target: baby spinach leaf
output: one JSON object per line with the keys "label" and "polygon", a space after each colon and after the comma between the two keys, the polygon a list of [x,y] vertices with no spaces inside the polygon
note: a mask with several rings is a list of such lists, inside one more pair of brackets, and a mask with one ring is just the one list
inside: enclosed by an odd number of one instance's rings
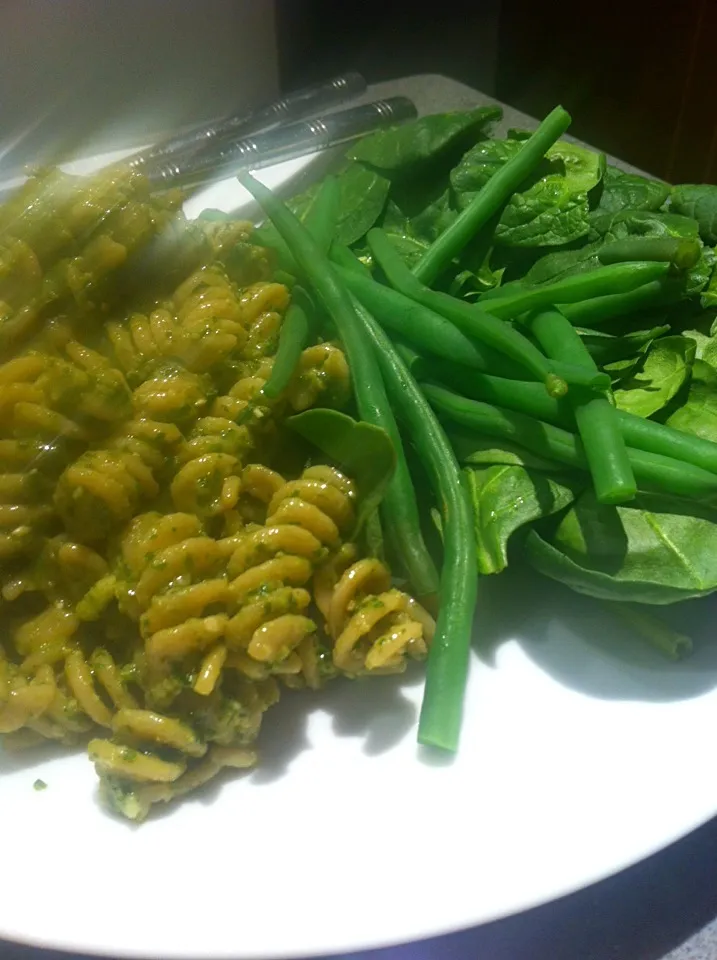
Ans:
{"label": "baby spinach leaf", "polygon": [[632,331],[622,336],[613,336],[602,331],[578,329],[579,333],[595,362],[600,366],[636,356],[639,352],[647,349],[653,341],[670,331],[670,325],[660,325],[647,330]]}
{"label": "baby spinach leaf", "polygon": [[572,490],[539,473],[531,473],[522,466],[495,465],[486,467],[465,469],[464,473],[474,509],[474,524],[479,572],[485,574],[499,573],[508,566],[507,548],[511,535],[522,526],[562,510],[572,502],[574,497]]}
{"label": "baby spinach leaf", "polygon": [[[611,216],[607,216],[601,223],[604,230],[602,235],[605,243],[633,236],[646,236],[699,239],[699,226],[696,220],[677,213],[628,209],[624,209]],[[714,251],[708,247],[702,246],[699,262],[687,272],[685,283],[685,292],[688,296],[698,292],[706,286],[712,275],[716,259]]]}
{"label": "baby spinach leaf", "polygon": [[657,180],[652,180],[636,174],[624,172],[611,165],[607,165],[603,178],[603,188],[595,215],[615,213],[624,209],[657,210],[664,204],[670,193],[669,185]]}
{"label": "baby spinach leaf", "polygon": [[337,177],[340,197],[338,221],[336,231],[336,240],[340,243],[347,245],[353,244],[375,225],[382,213],[389,193],[390,183],[388,179],[358,163],[351,163]]}
{"label": "baby spinach leaf", "polygon": [[467,269],[461,271],[454,277],[449,286],[448,292],[452,297],[474,300],[493,289],[497,289],[500,285],[504,269],[493,270],[490,266],[488,258],[475,271]]}
{"label": "baby spinach leaf", "polygon": [[708,336],[699,330],[694,329],[692,330],[683,330],[682,335],[695,341],[696,348],[695,355],[697,360],[702,360],[717,369],[717,338],[713,335]]}
{"label": "baby spinach leaf", "polygon": [[[589,211],[588,193],[600,182],[604,168],[604,155],[594,153],[571,143],[560,141],[547,151],[544,162],[524,189],[515,193],[505,208],[495,233],[495,243],[519,247],[551,246],[568,243],[587,235]],[[464,208],[500,167],[519,152],[523,144],[516,140],[491,140],[475,145],[451,173],[451,184],[460,209]]]}
{"label": "baby spinach leaf", "polygon": [[565,514],[551,538],[547,539],[535,530],[530,531],[525,541],[525,554],[530,563],[543,574],[566,584],[578,592],[605,599],[630,601],[651,604],[666,604],[708,594],[717,589],[717,515],[677,500],[644,495],[629,504],[616,507],[599,504],[591,491],[586,491]]}
{"label": "baby spinach leaf", "polygon": [[672,188],[670,199],[670,209],[679,214],[683,214],[694,219],[698,222],[700,235],[705,242],[711,245],[717,244],[717,186],[705,184],[682,184]]}
{"label": "baby spinach leaf", "polygon": [[493,438],[481,436],[454,428],[449,430],[448,435],[459,462],[471,466],[500,465],[519,466],[558,474],[565,469],[556,462],[538,456],[507,440],[498,441]]}
{"label": "baby spinach leaf", "polygon": [[420,197],[414,195],[410,192],[394,190],[385,210],[381,226],[411,268],[425,252],[428,247],[453,220],[457,214],[450,206],[449,192],[444,186],[435,197],[431,198],[431,194],[419,191]]}
{"label": "baby spinach leaf", "polygon": [[386,235],[390,241],[407,265],[411,268],[421,259],[430,246],[430,242],[413,235],[410,232],[410,225],[406,225],[406,233],[398,232],[387,232]]}
{"label": "baby spinach leaf", "polygon": [[407,224],[410,224],[410,232],[431,242],[451,224],[457,215],[451,204],[450,192],[446,186],[446,177],[442,175],[428,178],[417,177],[393,187],[390,200],[385,212],[382,224],[384,230],[402,232]]}
{"label": "baby spinach leaf", "polygon": [[578,273],[587,272],[602,266],[597,255],[602,243],[598,241],[584,246],[577,250],[564,250],[547,254],[535,262],[525,274],[523,282],[529,284],[538,284],[555,281]]}
{"label": "baby spinach leaf", "polygon": [[[335,238],[339,243],[350,245],[357,241],[375,224],[382,214],[389,193],[390,183],[388,179],[358,163],[347,163],[336,175],[339,198],[339,210]],[[310,215],[319,192],[321,181],[289,200],[287,204],[303,223]],[[281,250],[283,242],[268,220],[256,232],[257,242]]]}
{"label": "baby spinach leaf", "polygon": [[681,431],[694,434],[704,439],[717,442],[717,389],[713,386],[697,381],[692,383],[685,403],[670,416],[666,422],[669,426]]}
{"label": "baby spinach leaf", "polygon": [[713,389],[717,389],[717,369],[711,364],[700,359],[696,359],[693,364],[690,384],[703,384]]}
{"label": "baby spinach leaf", "polygon": [[648,236],[686,238],[694,238],[699,236],[697,220],[671,212],[667,213],[654,211],[627,209],[623,209],[610,218],[609,224],[604,236],[606,241],[611,241],[634,236]]}
{"label": "baby spinach leaf", "polygon": [[381,428],[362,421],[357,421],[345,414],[335,410],[324,408],[315,408],[286,419],[289,427],[313,445],[332,461],[356,483],[358,498],[356,532],[360,529],[380,502],[395,470],[396,454],[388,434]]}
{"label": "baby spinach leaf", "polygon": [[395,174],[426,163],[449,151],[458,143],[470,143],[493,122],[502,118],[502,109],[496,106],[488,106],[465,112],[454,112],[430,115],[406,124],[379,131],[358,141],[348,152],[347,156],[384,172]]}
{"label": "baby spinach leaf", "polygon": [[667,405],[677,393],[689,376],[691,366],[695,358],[695,342],[688,337],[672,336],[657,340],[649,349],[641,369],[614,394],[616,406],[620,409],[647,418]]}
{"label": "baby spinach leaf", "polygon": [[[710,278],[706,286],[701,293],[700,304],[703,309],[712,309],[717,308],[717,269],[713,269]],[[712,252],[717,260],[717,249],[712,248]]]}
{"label": "baby spinach leaf", "polygon": [[633,356],[603,364],[603,369],[610,375],[613,388],[614,390],[627,381],[638,371],[643,360],[642,354],[638,353]]}

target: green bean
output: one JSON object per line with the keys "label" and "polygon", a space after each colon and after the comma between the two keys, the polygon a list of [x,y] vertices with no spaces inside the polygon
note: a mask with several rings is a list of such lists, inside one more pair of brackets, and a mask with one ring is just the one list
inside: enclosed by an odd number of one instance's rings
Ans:
{"label": "green bean", "polygon": [[653,237],[629,237],[608,243],[599,249],[597,255],[602,264],[607,265],[624,262],[653,261],[661,261],[670,263],[678,269],[683,270],[693,267],[699,260],[701,253],[701,244],[697,238]]}
{"label": "green bean", "polygon": [[309,318],[310,304],[308,296],[300,286],[294,286],[292,290],[292,300],[286,312],[281,326],[277,351],[273,361],[271,372],[260,392],[261,397],[271,400],[276,399],[287,387],[296,369],[303,350],[308,345],[311,338],[312,326]]}
{"label": "green bean", "polygon": [[[540,384],[533,382],[515,381],[474,372],[459,365],[424,359],[420,362],[413,359],[415,374],[418,379],[436,380],[466,397],[503,407],[567,429],[572,427],[572,416],[569,402],[570,396],[556,400],[548,396]],[[624,439],[630,448],[660,455],[717,474],[717,443],[629,413],[616,408],[615,413]]]}
{"label": "green bean", "polygon": [[509,379],[473,371],[466,367],[440,361],[422,362],[414,360],[415,374],[418,379],[436,380],[447,386],[453,391],[467,397],[524,412],[538,419],[570,427],[574,425],[571,402],[572,390],[563,398],[555,398],[548,395],[541,385],[534,382]]}
{"label": "green bean", "polygon": [[557,303],[563,313],[573,325],[590,327],[656,306],[666,306],[681,300],[684,294],[684,286],[668,276],[644,284],[628,292],[602,295],[572,303],[561,302]]}
{"label": "green bean", "polygon": [[478,579],[476,551],[472,536],[473,524],[472,510],[451,445],[430,406],[389,339],[375,320],[363,308],[357,307],[358,315],[374,347],[391,399],[405,424],[415,447],[426,467],[441,511],[443,526],[444,558],[441,579],[441,602],[427,666],[426,683],[420,716],[418,738],[422,744],[455,751],[459,738]]}
{"label": "green bean", "polygon": [[332,175],[327,175],[324,179],[306,215],[305,225],[323,255],[327,255],[333,241],[336,225],[340,210],[340,190],[337,178]]}
{"label": "green bean", "polygon": [[567,129],[571,121],[570,115],[561,107],[556,107],[543,121],[538,128],[523,145],[518,153],[499,169],[455,220],[435,241],[414,268],[415,275],[424,283],[430,286],[452,259],[458,255],[467,244],[523,183],[538,166],[547,151]]}
{"label": "green bean", "polygon": [[[430,365],[423,356],[416,351],[411,345],[399,339],[391,338],[394,348],[400,357],[409,372],[416,380],[425,379],[427,371]],[[470,371],[471,375],[474,371]]]}
{"label": "green bean", "polygon": [[624,437],[629,446],[651,453],[669,457],[717,474],[717,443],[623,411],[617,411],[620,427]]}
{"label": "green bean", "polygon": [[330,253],[330,258],[336,265],[352,271],[367,279],[371,279],[372,275],[371,270],[351,251],[349,247],[336,241],[331,244]]}
{"label": "green bean", "polygon": [[[452,421],[475,430],[479,433],[512,441],[540,457],[556,461],[574,469],[588,470],[587,458],[580,439],[568,431],[517,412],[507,410],[488,404],[466,399],[433,384],[422,384],[422,388],[433,408]],[[717,475],[672,458],[628,447],[628,456],[640,488],[700,500],[710,500],[717,497]]]}
{"label": "green bean", "polygon": [[376,358],[360,327],[350,294],[337,278],[331,264],[321,253],[312,236],[278,197],[248,174],[243,174],[239,179],[261,205],[292,253],[293,257],[334,321],[347,354],[359,414],[365,421],[382,427],[389,435],[396,451],[397,463],[396,470],[384,498],[386,531],[392,544],[400,544],[400,554],[413,587],[421,598],[427,598],[430,604],[438,589],[438,574],[422,537],[417,503],[397,425],[391,409]]}
{"label": "green bean", "polygon": [[516,410],[553,424],[572,426],[574,422],[571,403],[567,400],[571,395],[557,399],[549,396],[542,386],[533,381],[523,381],[494,376],[476,371],[464,365],[423,356],[407,344],[394,340],[394,346],[412,375],[419,381],[434,381],[463,396]]}
{"label": "green bean", "polygon": [[[569,396],[572,400],[573,411],[587,460],[597,499],[602,503],[615,504],[632,500],[638,491],[615,409],[604,395],[577,395],[573,392]],[[529,321],[530,328],[550,359],[582,365],[593,372],[598,369],[585,345],[567,319],[555,308],[536,313]]]}
{"label": "green bean", "polygon": [[567,384],[593,385],[610,379],[599,372],[586,377],[585,369],[561,364],[559,368],[551,364],[530,341],[508,324],[488,314],[445,294],[433,291],[421,284],[410,272],[385,234],[380,229],[372,229],[367,236],[369,245],[376,260],[392,285],[400,292],[442,315],[469,336],[481,341],[496,351],[502,353],[524,368],[534,379],[544,382],[549,393],[554,396],[563,395],[567,390]]}
{"label": "green bean", "polygon": [[522,367],[485,345],[469,338],[447,319],[396,291],[377,283],[370,277],[352,269],[337,265],[335,269],[341,279],[362,304],[382,325],[425,351],[458,363],[463,363],[473,368],[498,372],[501,376],[517,378],[522,375]]}
{"label": "green bean", "polygon": [[[512,290],[507,286],[505,294],[479,300],[473,310],[489,310],[493,316],[505,319],[513,319],[525,312],[555,305],[561,305],[603,296],[628,293],[645,284],[665,277],[670,269],[670,264],[659,262],[620,263],[595,269],[589,272],[573,275],[558,281]],[[581,318],[578,325],[591,325]]]}

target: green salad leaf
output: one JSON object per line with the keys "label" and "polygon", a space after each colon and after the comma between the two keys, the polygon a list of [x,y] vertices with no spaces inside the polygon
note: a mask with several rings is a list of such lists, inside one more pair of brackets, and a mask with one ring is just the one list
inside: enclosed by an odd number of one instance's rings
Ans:
{"label": "green salad leaf", "polygon": [[682,330],[682,335],[695,341],[696,349],[695,355],[697,360],[702,360],[717,369],[717,338],[713,335],[706,335],[702,331],[695,329]]}
{"label": "green salad leaf", "polygon": [[448,429],[448,435],[459,463],[471,466],[503,465],[524,467],[534,470],[556,473],[560,473],[565,468],[556,462],[539,456],[508,440],[485,437],[453,427]]}
{"label": "green salad leaf", "polygon": [[694,434],[704,439],[717,442],[717,388],[698,381],[693,381],[685,403],[674,412],[666,421],[667,425],[681,431]]}
{"label": "green salad leaf", "polygon": [[697,221],[699,225],[699,231],[704,242],[714,246],[717,242],[717,185],[705,184],[683,184],[673,187],[670,196],[670,209],[678,214],[683,214]]}
{"label": "green salad leaf", "polygon": [[598,217],[604,214],[613,214],[624,209],[656,210],[663,206],[670,193],[670,186],[660,181],[647,178],[637,174],[625,172],[608,163],[603,178],[603,189],[594,216]]}
{"label": "green salad leaf", "polygon": [[[612,215],[605,216],[600,222],[601,236],[605,242],[609,242],[635,236],[666,237],[681,239],[701,239],[698,221],[680,213],[630,209],[623,209]],[[698,292],[706,287],[712,276],[717,257],[711,248],[703,245],[699,261],[688,272],[685,284],[685,292],[688,296]],[[595,232],[596,220],[592,223]]]}
{"label": "green salad leaf", "polygon": [[618,507],[599,504],[591,490],[579,497],[563,517],[550,538],[532,528],[525,540],[526,557],[538,571],[569,586],[578,592],[605,599],[655,604],[667,604],[706,595],[717,589],[717,515],[690,503],[642,494],[635,501]]}
{"label": "green salad leaf", "polygon": [[678,392],[690,375],[691,366],[695,358],[696,349],[694,340],[681,336],[672,336],[659,339],[649,349],[640,370],[618,390],[614,394],[615,402],[618,408],[641,417],[649,417],[666,406]]}
{"label": "green salad leaf", "polygon": [[[390,181],[379,173],[369,169],[358,163],[348,163],[336,174],[339,196],[339,207],[335,239],[342,244],[351,245],[361,238],[381,217],[389,194]],[[256,241],[277,251],[282,265],[287,269],[296,269],[286,245],[270,221],[266,221],[255,232]],[[305,222],[310,214],[321,184],[317,183],[289,201],[288,205],[301,221]]]}
{"label": "green salad leaf", "polygon": [[670,332],[670,325],[664,324],[645,330],[632,331],[620,336],[611,335],[603,331],[579,329],[580,336],[597,364],[603,366],[631,358],[639,359],[639,354],[644,351],[657,339]]}
{"label": "green salad leaf", "polygon": [[[495,233],[495,243],[515,247],[555,246],[570,243],[586,235],[589,228],[589,193],[600,182],[605,166],[604,156],[564,141],[558,141],[547,153],[544,163],[531,183],[522,191],[515,193],[505,208]],[[477,145],[466,154],[451,174],[451,184],[460,209],[465,208],[496,171],[522,148],[520,140],[490,140]]]}
{"label": "green salad leaf", "polygon": [[479,468],[468,468],[463,471],[474,508],[476,546],[479,572],[483,574],[499,573],[508,566],[508,543],[512,534],[523,526],[564,509],[573,501],[574,495],[571,489],[538,472],[531,472],[521,466],[496,465]]}
{"label": "green salad leaf", "polygon": [[347,153],[348,157],[390,174],[404,173],[442,156],[458,146],[472,143],[489,128],[490,124],[502,118],[502,109],[497,106],[488,106],[465,112],[453,112],[429,115],[412,123],[378,131],[360,140]]}

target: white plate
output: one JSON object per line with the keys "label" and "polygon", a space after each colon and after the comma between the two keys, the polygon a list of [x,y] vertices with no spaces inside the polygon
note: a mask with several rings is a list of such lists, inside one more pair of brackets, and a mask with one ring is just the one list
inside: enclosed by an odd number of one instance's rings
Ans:
{"label": "white plate", "polygon": [[[473,654],[461,749],[453,763],[432,761],[419,753],[414,737],[423,676],[420,668],[401,678],[335,683],[319,695],[290,694],[267,714],[261,740],[263,760],[257,769],[168,808],[139,827],[111,818],[97,803],[94,770],[83,754],[59,757],[49,751],[40,762],[0,757],[4,833],[0,882],[0,937],[98,955],[176,958],[289,958],[355,950],[441,934],[516,912],[584,886],[650,854],[717,813],[717,766],[713,761],[717,690],[717,645],[700,644],[693,658],[672,666],[601,618],[593,602],[539,585],[539,590],[484,581],[489,589],[479,608],[480,651]],[[243,197],[232,184],[219,189],[208,205],[234,208]],[[484,612],[486,604],[519,615],[511,623]],[[49,784],[42,793],[32,790],[37,776]],[[266,183],[278,182],[272,172],[262,172]]]}

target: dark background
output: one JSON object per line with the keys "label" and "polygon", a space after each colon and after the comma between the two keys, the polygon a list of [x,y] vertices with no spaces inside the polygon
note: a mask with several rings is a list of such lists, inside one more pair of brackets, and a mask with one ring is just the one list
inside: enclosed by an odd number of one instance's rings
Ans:
{"label": "dark background", "polygon": [[360,70],[371,82],[420,73],[442,73],[492,95],[532,115],[541,117],[560,101],[574,116],[571,133],[653,174],[673,182],[717,182],[717,98],[715,94],[714,51],[717,34],[717,0],[607,0],[551,4],[525,0],[459,0],[422,6],[402,0],[364,0],[357,4],[331,0],[278,0],[278,32],[282,86],[286,89],[350,68]]}

